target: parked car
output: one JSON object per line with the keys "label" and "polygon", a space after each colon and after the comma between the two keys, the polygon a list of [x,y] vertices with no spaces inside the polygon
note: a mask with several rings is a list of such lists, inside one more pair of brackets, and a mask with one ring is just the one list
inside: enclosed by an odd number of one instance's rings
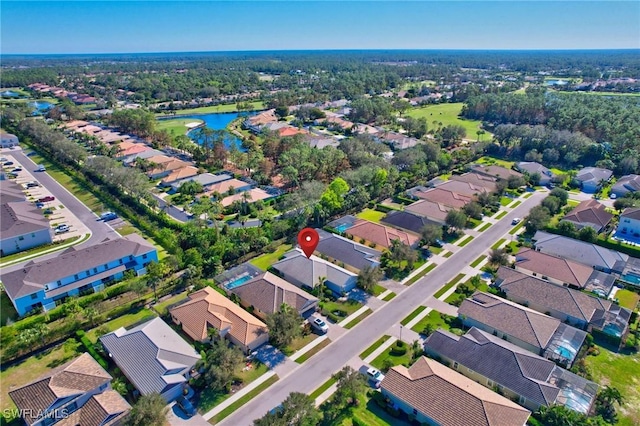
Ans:
{"label": "parked car", "polygon": [[14,162],[10,161],[6,161],[1,165],[6,166],[10,166],[14,165]]}
{"label": "parked car", "polygon": [[70,229],[69,225],[65,224],[61,224],[57,226],[54,231],[57,234],[65,233],[70,231]]}
{"label": "parked car", "polygon": [[521,218],[514,218],[511,223],[512,225],[516,225],[520,223],[521,222]]}
{"label": "parked car", "polygon": [[321,334],[326,334],[328,331],[328,326],[325,321],[324,321],[320,318],[315,317],[317,318],[313,318],[310,322],[311,327],[317,332]]}
{"label": "parked car", "polygon": [[385,376],[378,370],[374,368],[369,368],[366,373],[367,377],[369,381],[375,388],[379,388],[381,383]]}
{"label": "parked car", "polygon": [[35,181],[31,181],[26,184],[26,188],[28,188],[39,187],[40,185],[39,183]]}
{"label": "parked car", "polygon": [[34,151],[30,151],[25,154],[27,156],[32,156],[36,154]]}
{"label": "parked car", "polygon": [[44,216],[45,215],[49,215],[53,214],[53,210],[51,209],[47,209],[43,211]]}
{"label": "parked car", "polygon": [[42,208],[46,205],[42,202],[36,202],[36,204],[35,204],[37,208]]}
{"label": "parked car", "polygon": [[41,164],[42,165],[40,165],[34,170],[37,172],[42,172],[46,171],[46,170],[45,166]]}
{"label": "parked car", "polygon": [[53,196],[46,196],[36,200],[41,203],[54,201],[55,199],[55,197]]}
{"label": "parked car", "polygon": [[119,216],[113,212],[105,212],[100,215],[100,219],[104,221],[108,221],[116,219]]}
{"label": "parked car", "polygon": [[195,408],[191,402],[186,397],[182,396],[178,398],[176,402],[177,404],[187,416],[191,417],[194,416],[197,412]]}
{"label": "parked car", "polygon": [[10,172],[14,173],[21,172],[22,170],[22,168],[21,167],[17,167],[15,168]]}

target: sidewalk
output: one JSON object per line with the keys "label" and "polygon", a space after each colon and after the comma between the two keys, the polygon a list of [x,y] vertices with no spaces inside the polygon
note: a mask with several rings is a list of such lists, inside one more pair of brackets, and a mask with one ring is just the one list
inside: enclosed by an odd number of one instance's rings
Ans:
{"label": "sidewalk", "polygon": [[347,317],[338,323],[336,324],[338,325],[342,327],[343,327],[361,315],[366,311],[372,308],[368,307],[370,306],[364,305],[352,314]]}
{"label": "sidewalk", "polygon": [[201,416],[206,420],[210,420],[214,416],[235,402],[249,392],[276,374],[272,371],[267,371],[267,372],[236,393],[216,406],[208,412]]}
{"label": "sidewalk", "polygon": [[328,335],[326,334],[315,339],[302,348],[297,351],[288,358],[293,361],[294,361],[303,355],[308,352],[323,341],[328,339]]}

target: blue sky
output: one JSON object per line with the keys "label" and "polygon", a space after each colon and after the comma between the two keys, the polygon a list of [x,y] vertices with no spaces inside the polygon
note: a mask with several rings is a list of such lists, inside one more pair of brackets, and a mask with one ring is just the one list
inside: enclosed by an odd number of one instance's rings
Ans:
{"label": "blue sky", "polygon": [[206,2],[198,1],[84,1],[48,2],[2,0],[0,12],[0,51],[4,54],[31,53],[93,53],[316,49],[583,49],[640,48],[640,1],[537,1],[533,2],[515,1],[340,1],[263,1],[259,2],[241,1]]}

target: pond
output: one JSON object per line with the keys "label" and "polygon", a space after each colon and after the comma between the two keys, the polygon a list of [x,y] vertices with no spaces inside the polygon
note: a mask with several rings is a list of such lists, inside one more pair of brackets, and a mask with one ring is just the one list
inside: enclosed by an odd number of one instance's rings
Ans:
{"label": "pond", "polygon": [[[206,127],[215,130],[219,130],[226,129],[228,124],[240,116],[245,117],[256,114],[256,112],[241,112],[243,113],[234,112],[232,113],[218,113],[176,116],[175,118],[188,119],[196,119],[203,120]],[[225,146],[228,150],[233,143],[238,147],[240,151],[246,151],[242,146],[240,139],[233,135],[229,135],[225,141]],[[197,128],[188,132],[188,136],[197,143],[201,144],[197,137],[198,133]]]}
{"label": "pond", "polygon": [[17,98],[23,96],[19,93],[11,90],[7,90],[0,92],[0,96],[3,97]]}
{"label": "pond", "polygon": [[53,107],[53,104],[49,102],[45,101],[36,101],[32,102],[27,103],[32,109],[33,107],[34,111],[31,115],[42,115]]}

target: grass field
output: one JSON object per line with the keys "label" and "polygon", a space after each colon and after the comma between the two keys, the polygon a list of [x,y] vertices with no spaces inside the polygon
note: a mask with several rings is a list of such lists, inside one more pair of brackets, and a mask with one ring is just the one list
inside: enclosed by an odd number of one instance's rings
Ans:
{"label": "grass field", "polygon": [[159,120],[157,123],[158,130],[166,130],[170,134],[174,136],[182,135],[186,134],[188,130],[193,127],[186,127],[186,124],[197,122],[202,123],[205,121],[198,119],[193,119],[177,118],[175,119]]}
{"label": "grass field", "polygon": [[409,286],[413,284],[421,278],[427,274],[437,266],[437,264],[436,263],[432,263],[424,269],[409,280],[404,284]]}
{"label": "grass field", "polygon": [[640,297],[637,293],[624,289],[622,289],[616,292],[615,297],[620,305],[629,309],[634,310],[638,304]]}
{"label": "grass field", "polygon": [[333,378],[331,378],[328,380],[315,390],[309,395],[314,400],[331,387],[337,380]]}
{"label": "grass field", "polygon": [[[404,355],[395,355],[391,352],[396,346],[395,342],[391,347],[387,349],[372,361],[371,365],[379,370],[383,370],[387,364],[387,360],[389,360],[393,366],[403,364],[409,363],[411,360],[411,351],[409,347]],[[410,346],[405,343],[405,347]]]}
{"label": "grass field", "polygon": [[509,161],[500,159],[498,158],[488,156],[484,156],[482,157],[476,161],[476,163],[484,165],[495,165],[503,167],[509,169],[511,169],[514,163],[513,161]]}
{"label": "grass field", "polygon": [[503,218],[507,213],[507,211],[502,211],[498,213],[494,218],[497,220],[499,220]]}
{"label": "grass field", "polygon": [[312,333],[310,334],[304,335],[300,337],[295,338],[291,343],[282,349],[282,352],[289,356],[307,345],[319,337],[317,334]]}
{"label": "grass field", "polygon": [[385,301],[389,301],[395,297],[396,295],[396,293],[392,292],[390,292],[381,300]]}
{"label": "grass field", "polygon": [[354,420],[357,419],[358,424],[362,425],[365,424],[368,426],[408,426],[411,424],[401,419],[391,416],[372,399],[370,399],[364,404],[362,403],[356,408],[351,411],[351,417],[344,420],[339,426],[352,426],[356,424]]}
{"label": "grass field", "polygon": [[[237,103],[231,104],[223,104],[214,106],[210,106],[195,108],[177,110],[175,116],[186,115],[206,114],[213,113],[222,113],[237,112]],[[252,109],[250,110],[261,110],[265,108],[264,102],[259,101],[250,102]],[[173,115],[175,114],[163,113],[158,114],[158,116],[164,116]]]}
{"label": "grass field", "polygon": [[475,238],[472,236],[468,236],[458,244],[459,247],[463,247],[465,246],[473,240]]}
{"label": "grass field", "polygon": [[499,246],[503,244],[506,240],[507,239],[503,239],[505,238],[499,240],[491,246],[491,249],[498,249]]}
{"label": "grass field", "polygon": [[362,219],[377,223],[379,223],[381,219],[385,217],[386,213],[378,211],[371,209],[366,209],[356,215],[356,217]]}
{"label": "grass field", "polygon": [[251,260],[250,263],[259,268],[266,271],[269,267],[279,259],[283,254],[291,249],[292,245],[288,244],[284,244],[278,248],[275,252],[271,253],[267,253],[257,257]]}
{"label": "grass field", "polygon": [[98,338],[97,328],[105,328],[110,332],[123,327],[128,328],[135,324],[140,323],[148,319],[156,318],[156,314],[152,311],[143,307],[137,311],[127,314],[121,316],[105,323],[87,332],[86,336],[93,342],[97,342]]}
{"label": "grass field", "polygon": [[[442,126],[453,125],[460,125],[466,129],[466,138],[476,140],[477,136],[476,132],[480,129],[481,121],[460,119],[459,115],[462,109],[463,103],[443,103],[445,104],[430,105],[411,109],[406,112],[406,115],[416,118],[426,118],[429,128],[439,127],[442,122]],[[488,132],[482,136],[482,140],[489,140],[491,136]],[[434,126],[434,120],[436,123]]]}
{"label": "grass field", "polygon": [[600,354],[595,356],[586,356],[586,362],[587,366],[593,377],[594,381],[602,385],[608,385],[617,388],[621,393],[626,403],[621,407],[617,407],[619,421],[618,426],[631,426],[640,424],[640,353],[630,354],[626,354],[614,353],[602,347],[598,347]]}

